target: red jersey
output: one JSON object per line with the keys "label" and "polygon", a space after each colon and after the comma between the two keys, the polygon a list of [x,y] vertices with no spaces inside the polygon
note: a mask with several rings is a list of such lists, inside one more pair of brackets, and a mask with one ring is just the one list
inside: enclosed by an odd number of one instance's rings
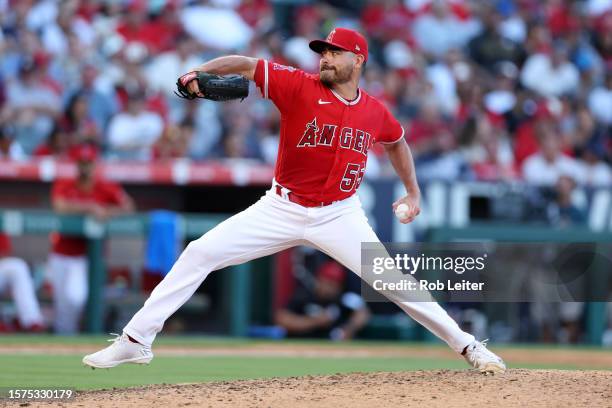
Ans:
{"label": "red jersey", "polygon": [[330,202],[347,198],[355,193],[364,174],[368,151],[374,143],[396,143],[404,137],[404,129],[383,104],[360,89],[356,100],[348,101],[320,82],[319,75],[308,74],[295,68],[259,59],[255,72],[255,82],[264,98],[272,100],[281,113],[281,123],[279,149],[275,170],[275,181],[296,195],[317,202]]}
{"label": "red jersey", "polygon": [[[86,191],[82,190],[78,187],[77,180],[59,180],[54,183],[52,190],[52,199],[63,199],[70,202],[95,203],[104,206],[116,206],[123,202],[125,193],[123,189],[117,184],[108,181],[96,180],[91,191]],[[76,236],[72,236],[56,233],[51,234],[52,251],[55,253],[70,256],[81,256],[85,254],[87,249],[86,245],[87,243],[86,239]]]}

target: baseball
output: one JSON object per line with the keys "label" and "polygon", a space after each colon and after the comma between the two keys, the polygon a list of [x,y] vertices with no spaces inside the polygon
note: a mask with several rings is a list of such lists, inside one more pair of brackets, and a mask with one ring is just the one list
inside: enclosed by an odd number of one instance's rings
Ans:
{"label": "baseball", "polygon": [[403,204],[399,204],[395,210],[395,216],[399,219],[401,220],[407,218],[409,209],[408,205],[401,203]]}

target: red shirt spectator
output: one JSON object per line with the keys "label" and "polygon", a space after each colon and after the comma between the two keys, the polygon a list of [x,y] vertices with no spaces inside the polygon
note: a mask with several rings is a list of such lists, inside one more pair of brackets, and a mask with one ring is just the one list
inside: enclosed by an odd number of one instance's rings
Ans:
{"label": "red shirt spectator", "polygon": [[[132,210],[133,204],[130,198],[118,184],[96,178],[95,173],[95,162],[97,155],[97,151],[95,147],[89,144],[82,144],[72,150],[72,158],[77,162],[78,176],[74,179],[57,180],[52,187],[52,202],[55,210],[64,214],[89,214],[103,219],[113,215],[113,213],[124,213]],[[53,233],[51,237],[52,247],[52,253],[68,256],[83,256],[86,252],[86,241],[83,237],[71,236],[58,233]]]}
{"label": "red shirt spectator", "polygon": [[271,13],[271,7],[268,0],[246,0],[241,2],[237,9],[238,12],[247,24],[254,28],[263,18]]}
{"label": "red shirt spectator", "polygon": [[176,6],[169,3],[155,20],[148,20],[147,11],[147,2],[143,1],[134,1],[128,8],[125,21],[119,24],[116,31],[128,42],[139,42],[145,45],[150,53],[156,54],[160,52],[166,51],[174,48],[174,41],[178,36],[182,29],[180,22],[177,15]]}
{"label": "red shirt spectator", "polygon": [[[101,206],[118,206],[124,201],[126,194],[119,185],[112,182],[100,180],[95,180],[91,188],[87,190],[80,187],[77,180],[69,180],[65,179],[55,181],[52,190],[52,199],[55,200],[59,199],[74,203],[91,204],[97,204]],[[81,237],[71,236],[58,233],[53,233],[51,237],[52,251],[58,254],[70,256],[80,256],[85,254],[87,249],[86,245],[87,241]]]}

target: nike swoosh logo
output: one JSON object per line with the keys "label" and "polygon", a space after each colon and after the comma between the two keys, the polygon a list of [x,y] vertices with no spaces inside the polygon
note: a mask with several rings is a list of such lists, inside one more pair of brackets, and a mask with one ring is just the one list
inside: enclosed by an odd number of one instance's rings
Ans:
{"label": "nike swoosh logo", "polygon": [[318,104],[322,105],[325,104],[329,104],[333,102],[328,101],[324,101],[320,99],[318,100]]}

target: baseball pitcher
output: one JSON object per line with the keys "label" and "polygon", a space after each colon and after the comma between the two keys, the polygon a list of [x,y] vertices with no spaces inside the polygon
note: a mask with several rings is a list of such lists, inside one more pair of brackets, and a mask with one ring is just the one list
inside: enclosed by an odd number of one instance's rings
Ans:
{"label": "baseball pitcher", "polygon": [[[84,364],[96,368],[108,368],[124,363],[148,364],[153,358],[151,345],[167,319],[186,302],[211,272],[299,245],[306,245],[319,249],[360,276],[361,242],[380,242],[369,224],[356,192],[364,175],[368,151],[375,143],[383,144],[393,166],[406,188],[406,196],[393,203],[393,211],[401,205],[402,223],[410,223],[420,213],[420,194],[410,149],[405,141],[403,128],[382,103],[369,95],[358,86],[368,55],[368,44],[362,35],[352,30],[337,27],[323,40],[312,41],[309,48],[320,54],[319,75],[312,75],[295,68],[242,56],[224,56],[208,62],[178,79],[178,95],[189,99],[201,97],[219,101],[246,97],[248,90],[247,80],[254,81],[265,99],[270,99],[281,112],[280,143],[272,187],[260,200],[244,211],[228,219],[188,245],[168,274],[109,347],[83,358]],[[409,315],[465,357],[469,364],[483,372],[504,372],[504,362],[470,334],[463,331],[436,302],[409,301],[398,296],[389,296],[391,300]]]}

